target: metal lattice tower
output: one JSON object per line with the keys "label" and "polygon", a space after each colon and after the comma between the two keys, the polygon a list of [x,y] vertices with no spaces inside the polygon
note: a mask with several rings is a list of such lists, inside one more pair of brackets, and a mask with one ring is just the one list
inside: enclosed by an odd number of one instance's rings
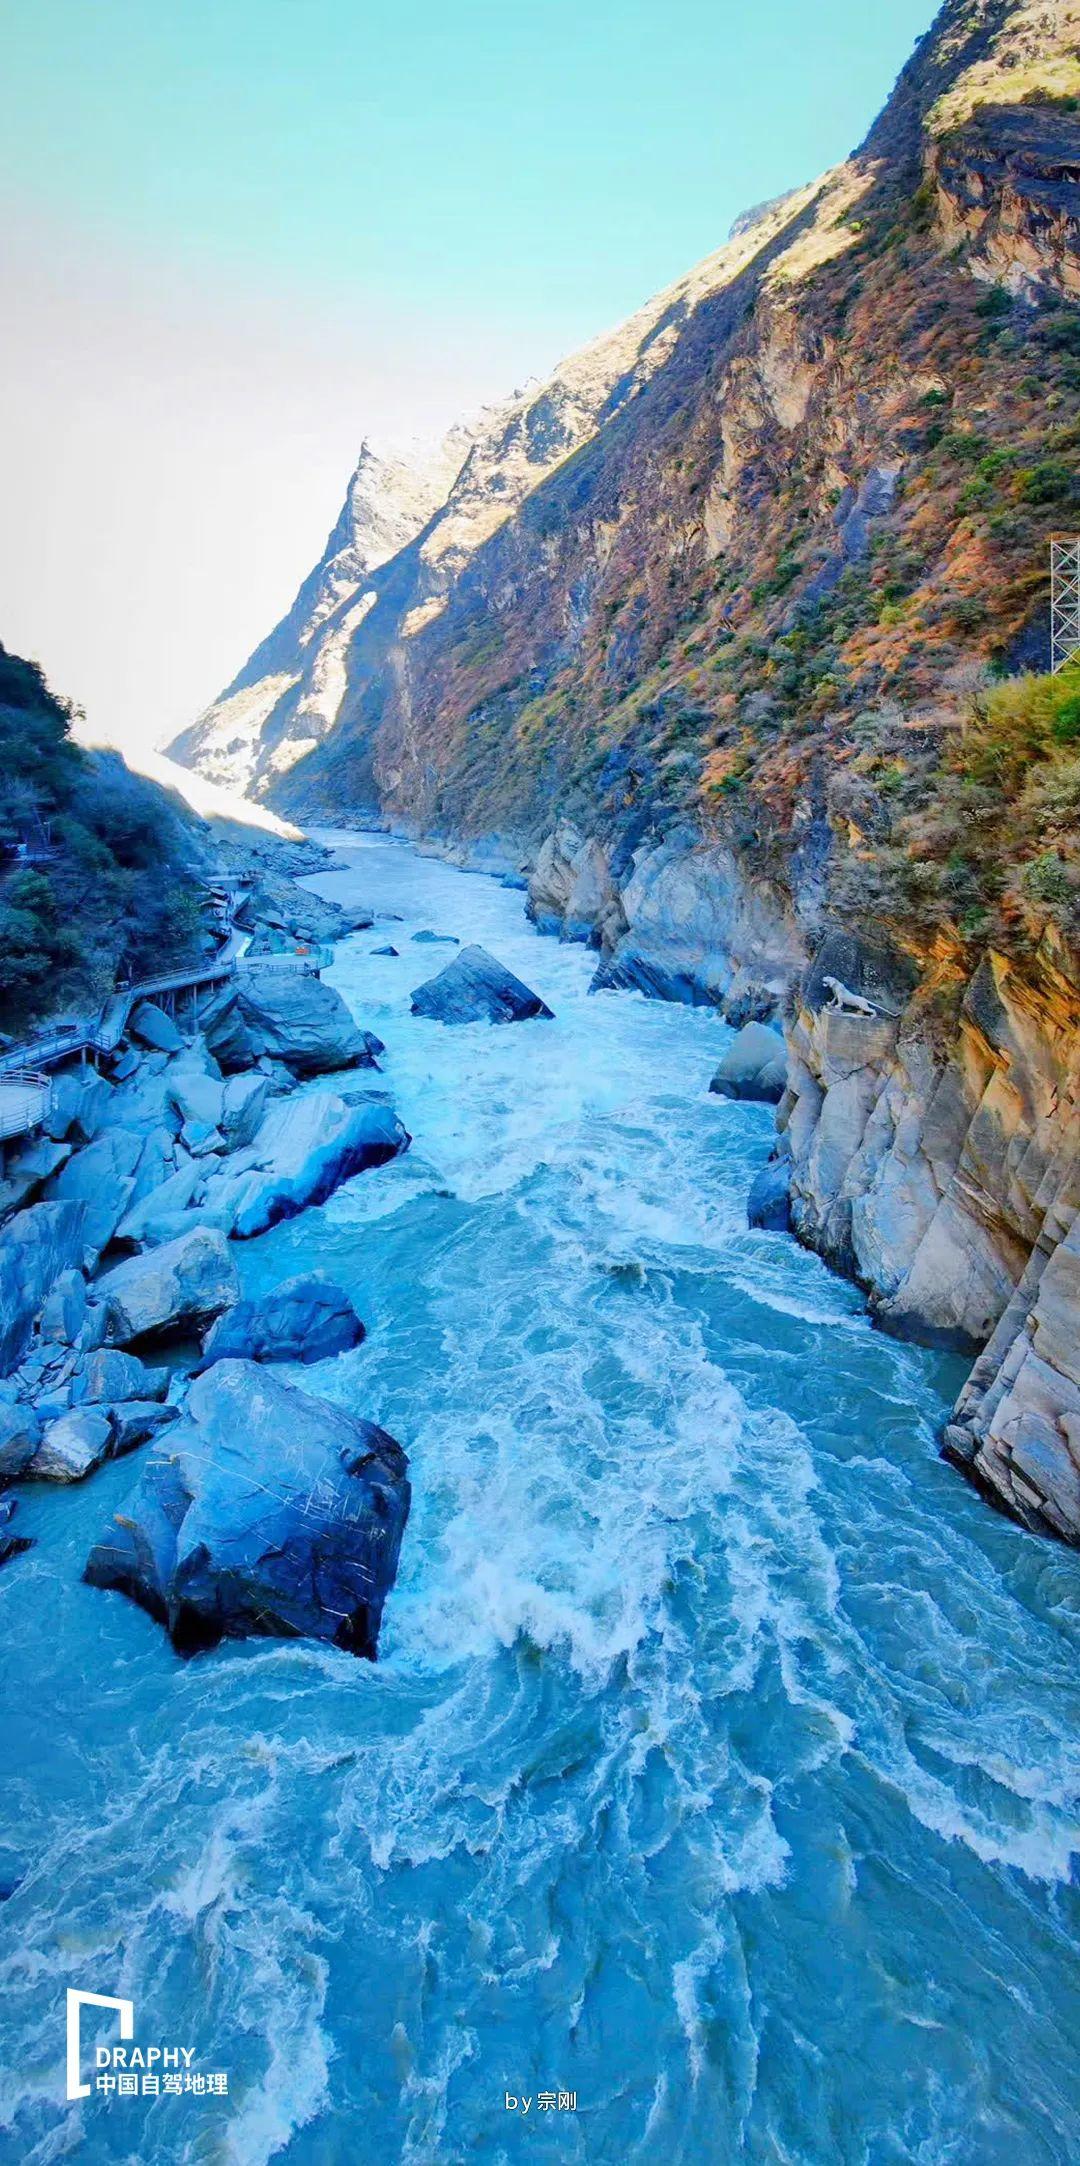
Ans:
{"label": "metal lattice tower", "polygon": [[1051,668],[1055,673],[1076,656],[1080,656],[1080,536],[1068,537],[1051,537]]}

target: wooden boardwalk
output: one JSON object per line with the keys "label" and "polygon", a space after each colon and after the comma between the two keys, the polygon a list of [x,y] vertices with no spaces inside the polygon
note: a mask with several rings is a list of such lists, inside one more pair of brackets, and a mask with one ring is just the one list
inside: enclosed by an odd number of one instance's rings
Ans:
{"label": "wooden boardwalk", "polygon": [[142,1001],[163,1002],[173,1009],[185,992],[192,993],[192,1017],[196,1018],[199,991],[220,985],[240,972],[301,971],[318,976],[323,959],[323,950],[304,950],[259,956],[249,956],[250,934],[233,927],[219,954],[187,969],[117,988],[94,1014],[59,1024],[33,1038],[6,1047],[0,1055],[0,1144],[34,1131],[45,1122],[53,1099],[49,1070],[67,1060],[113,1054],[123,1038],[133,1008]]}

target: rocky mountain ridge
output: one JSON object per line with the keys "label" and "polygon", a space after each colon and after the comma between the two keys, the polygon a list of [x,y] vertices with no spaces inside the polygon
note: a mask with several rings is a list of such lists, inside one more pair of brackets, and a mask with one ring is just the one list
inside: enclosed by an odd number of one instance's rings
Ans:
{"label": "rocky mountain ridge", "polygon": [[[352,639],[338,718],[321,745],[264,788],[293,814],[371,812],[480,862],[526,868],[537,922],[599,948],[598,982],[715,1003],[732,1019],[783,1018],[791,1073],[778,1121],[796,1232],[863,1282],[884,1324],[984,1349],[957,1410],[948,1447],[1000,1502],[1028,1522],[1080,1539],[1080,1393],[1071,1360],[1077,1026],[1080,980],[1080,702],[1045,669],[1049,534],[1080,521],[1080,11],[1072,0],[948,0],[858,153],[814,185],[772,207],[706,266],[519,405],[471,451],[441,513],[381,571],[378,597]],[[826,977],[865,1005],[837,1012]]]}

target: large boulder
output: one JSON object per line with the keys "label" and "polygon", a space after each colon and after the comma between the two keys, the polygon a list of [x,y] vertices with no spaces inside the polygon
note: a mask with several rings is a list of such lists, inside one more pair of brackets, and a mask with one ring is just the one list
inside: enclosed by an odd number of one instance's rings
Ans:
{"label": "large boulder", "polygon": [[135,1193],[136,1172],[144,1147],[143,1136],[116,1127],[101,1134],[91,1143],[74,1154],[50,1183],[50,1198],[77,1201],[84,1207],[84,1241],[86,1266],[90,1269],[113,1236]]}
{"label": "large boulder", "polygon": [[239,973],[205,1015],[203,1029],[207,1045],[226,1074],[251,1067],[264,1055],[282,1062],[296,1079],[361,1065],[374,1066],[374,1054],[338,992],[319,977],[302,971],[260,969]]}
{"label": "large boulder", "polygon": [[787,1080],[787,1055],[784,1041],[777,1032],[760,1022],[748,1022],[738,1033],[723,1057],[709,1085],[710,1091],[728,1098],[778,1104],[784,1093]]}
{"label": "large boulder", "polygon": [[359,1344],[365,1336],[364,1327],[345,1291],[318,1272],[287,1280],[259,1300],[243,1300],[220,1317],[205,1340],[199,1369],[225,1358],[240,1358],[260,1362],[287,1361],[308,1364],[330,1358]]}
{"label": "large boulder", "polygon": [[77,1143],[91,1142],[111,1094],[111,1087],[107,1081],[92,1071],[69,1070],[57,1073],[53,1079],[51,1104],[45,1122],[46,1133],[55,1140],[71,1139]]}
{"label": "large boulder", "polygon": [[21,1478],[30,1464],[41,1441],[41,1426],[37,1416],[28,1406],[17,1401],[0,1402],[0,1487]]}
{"label": "large boulder", "polygon": [[136,1356],[114,1346],[97,1349],[78,1368],[72,1382],[71,1395],[73,1405],[93,1405],[111,1401],[163,1399],[168,1389],[169,1377],[165,1369],[152,1370]]}
{"label": "large boulder", "polygon": [[95,1408],[69,1412],[49,1424],[26,1470],[26,1478],[67,1484],[83,1479],[113,1454],[113,1425],[105,1411]]}
{"label": "large boulder", "polygon": [[9,1156],[0,1183],[0,1219],[5,1219],[37,1198],[42,1192],[47,1181],[68,1161],[73,1147],[70,1143],[50,1140],[47,1135],[37,1135],[14,1146]]}
{"label": "large boulder", "polygon": [[182,1226],[184,1212],[207,1181],[207,1168],[200,1160],[191,1159],[146,1194],[127,1211],[116,1229],[116,1240],[136,1246],[148,1246],[174,1238]]}
{"label": "large boulder", "polygon": [[15,1366],[29,1342],[38,1309],[61,1274],[83,1259],[85,1206],[77,1200],[37,1203],[20,1213],[0,1230],[0,1375],[5,1375]]}
{"label": "large boulder", "polygon": [[241,1287],[224,1235],[215,1227],[197,1226],[185,1235],[119,1263],[95,1282],[94,1295],[107,1305],[109,1340],[126,1345],[200,1333],[226,1308],[238,1301]]}
{"label": "large boulder", "polygon": [[41,1309],[38,1328],[42,1339],[63,1346],[74,1346],[79,1339],[87,1319],[87,1295],[86,1282],[81,1272],[71,1269],[58,1278]]}
{"label": "large boulder", "polygon": [[111,1407],[109,1412],[113,1428],[113,1445],[112,1456],[118,1457],[126,1454],[159,1433],[161,1429],[179,1419],[180,1409],[175,1405],[152,1399],[131,1399]]}
{"label": "large boulder", "polygon": [[413,1013],[453,1025],[483,1020],[498,1024],[538,1017],[551,1019],[552,1010],[517,977],[479,945],[471,945],[463,948],[443,970],[413,991],[410,1001]]}
{"label": "large boulder", "polygon": [[184,1041],[174,1021],[164,1010],[149,1000],[142,1000],[136,1006],[128,1019],[128,1031],[139,1043],[151,1049],[168,1053],[180,1052]]}
{"label": "large boulder", "polygon": [[177,1062],[170,1070],[166,1086],[166,1103],[181,1127],[192,1123],[211,1130],[222,1125],[224,1110],[224,1086],[221,1080],[195,1067]]}
{"label": "large boulder", "polygon": [[215,1223],[238,1238],[248,1238],[324,1199],[351,1176],[383,1163],[407,1147],[411,1139],[390,1107],[372,1102],[353,1105],[330,1093],[316,1093],[273,1103],[252,1144],[222,1165],[205,1183],[205,1212]]}
{"label": "large boulder", "polygon": [[192,1384],[183,1418],[152,1449],[136,1489],[90,1555],[84,1576],[91,1585],[125,1592],[167,1627],[178,1650],[189,1653],[215,1645],[224,1637],[314,1637],[374,1658],[385,1597],[393,1583],[410,1500],[406,1455],[386,1432],[284,1383],[274,1373],[251,1362],[220,1361]]}
{"label": "large boulder", "polygon": [[229,1077],[224,1085],[222,1114],[220,1125],[228,1149],[242,1148],[252,1140],[263,1117],[270,1093],[270,1079],[262,1073],[240,1072]]}

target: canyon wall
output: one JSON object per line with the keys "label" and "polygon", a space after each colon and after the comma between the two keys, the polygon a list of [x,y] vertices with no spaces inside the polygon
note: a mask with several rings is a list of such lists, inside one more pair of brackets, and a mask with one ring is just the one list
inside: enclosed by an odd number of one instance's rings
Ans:
{"label": "canyon wall", "polygon": [[[798,1236],[862,1282],[883,1325],[982,1350],[947,1436],[949,1452],[1005,1507],[1030,1523],[1080,1540],[1080,1476],[1071,1357],[1077,1010],[1080,1003],[1080,694],[1047,677],[1050,535],[1080,527],[1080,3],[1071,0],[948,0],[860,149],[819,181],[739,221],[727,246],[632,319],[479,423],[444,501],[397,552],[338,596],[351,628],[335,649],[335,705],[310,748],[265,726],[251,786],[298,819],[377,816],[472,861],[526,875],[538,924],[598,946],[598,982],[716,1004],[730,1019],[783,1018],[791,1068],[777,1139],[790,1165],[792,1221]],[[230,726],[224,708],[181,753],[212,763]],[[281,655],[269,642],[243,673],[266,694]]]}
{"label": "canyon wall", "polygon": [[[777,1155],[788,1165],[792,1227],[800,1239],[862,1285],[883,1328],[979,1354],[945,1436],[946,1452],[994,1501],[1030,1526],[1080,1543],[1080,1037],[1080,989],[1048,941],[1037,963],[1022,965],[988,947],[972,972],[958,944],[941,939],[929,953],[829,922],[812,879],[793,891],[748,881],[732,854],[683,834],[620,865],[602,843],[564,822],[544,840],[529,878],[529,912],[541,929],[598,947],[596,986],[635,986],[654,996],[713,1004],[736,1026],[752,1019],[782,1019],[788,1051],[788,1088],[778,1110]],[[836,983],[853,998],[838,1006]]]}

